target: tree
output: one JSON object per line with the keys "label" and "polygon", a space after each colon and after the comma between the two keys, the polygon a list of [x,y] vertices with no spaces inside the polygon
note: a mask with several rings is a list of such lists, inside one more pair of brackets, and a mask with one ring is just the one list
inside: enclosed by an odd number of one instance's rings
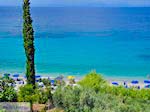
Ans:
{"label": "tree", "polygon": [[24,0],[23,9],[23,20],[24,18],[23,25],[23,31],[24,45],[26,57],[26,69],[27,83],[30,84],[35,85],[35,75],[34,60],[34,51],[35,53],[34,45],[34,31],[32,25],[32,21],[30,13],[30,4],[29,0]]}
{"label": "tree", "polygon": [[33,103],[38,101],[39,97],[39,93],[38,95],[39,91],[37,89],[33,89],[35,88],[30,84],[31,85],[28,84],[24,86],[21,86],[19,91],[18,94],[18,100],[21,102],[30,102],[30,107],[31,111],[33,111],[32,107]]}

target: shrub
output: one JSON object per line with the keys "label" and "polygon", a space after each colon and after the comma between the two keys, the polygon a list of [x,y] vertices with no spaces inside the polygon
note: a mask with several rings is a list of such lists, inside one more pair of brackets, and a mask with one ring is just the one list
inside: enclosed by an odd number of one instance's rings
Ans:
{"label": "shrub", "polygon": [[36,91],[38,90],[34,89],[34,88],[31,84],[27,84],[27,85],[20,87],[20,89],[18,93],[18,100],[22,102],[36,102],[38,99],[38,94],[36,94],[37,92]]}
{"label": "shrub", "polygon": [[38,91],[38,97],[37,102],[40,104],[44,104],[48,101],[48,97],[45,91],[41,89],[41,90]]}
{"label": "shrub", "polygon": [[63,103],[62,99],[63,91],[61,86],[59,86],[56,90],[53,95],[53,101],[55,102],[53,102],[56,107],[63,107]]}
{"label": "shrub", "polygon": [[0,90],[1,88],[0,93],[0,102],[16,102],[17,100],[17,93],[13,87],[8,86],[8,84],[3,81],[0,81]]}
{"label": "shrub", "polygon": [[80,81],[78,83],[81,87],[86,88],[94,89],[95,91],[99,91],[101,87],[104,87],[102,86],[107,83],[106,82],[101,76],[102,75],[100,75],[95,72],[92,72],[88,74]]}
{"label": "shrub", "polygon": [[70,87],[72,86],[68,86],[66,87],[65,87],[63,91],[65,94],[62,95],[63,107],[64,107],[66,111],[70,111],[73,112],[74,110],[78,110],[80,109],[76,107],[80,107],[79,102],[80,91],[79,88],[75,87],[75,88]]}

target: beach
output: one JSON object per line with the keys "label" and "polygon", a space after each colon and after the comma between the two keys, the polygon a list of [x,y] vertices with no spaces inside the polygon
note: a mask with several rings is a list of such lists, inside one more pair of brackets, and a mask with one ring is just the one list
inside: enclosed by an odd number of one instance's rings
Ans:
{"label": "beach", "polygon": [[[149,85],[149,83],[144,83],[145,79],[146,81],[150,81],[148,78],[142,78],[144,79],[140,78],[138,80],[137,76],[136,78],[115,77],[111,78],[113,77],[109,78],[111,77],[107,78],[102,76],[104,75],[101,75],[105,81],[106,81],[108,85],[113,86],[120,86],[128,88],[136,87],[145,88],[146,85]],[[49,81],[54,80],[60,79],[65,81],[64,82],[68,85],[69,85],[70,80],[67,78],[71,76],[72,77],[74,77],[75,83],[75,85],[80,81],[85,78],[83,77],[85,76],[75,76],[71,75],[65,76],[62,74],[56,74],[58,75],[54,74],[56,75],[52,74],[54,75],[42,74],[41,75],[40,74],[36,75],[35,76],[36,80],[39,79],[37,80],[42,79],[49,79]],[[20,81],[17,81],[16,84],[16,89],[17,91],[19,87],[27,83],[26,80],[27,80],[25,75],[23,74],[13,73],[15,74],[11,73],[13,74],[10,74],[10,76],[13,80],[14,78],[13,76],[17,75],[19,77],[15,77],[15,79],[18,78],[16,79],[21,79],[21,83],[19,84]],[[134,84],[136,83],[132,83],[132,81],[138,81],[138,83]],[[0,77],[3,77],[4,75],[5,74],[0,74]],[[23,80],[23,84],[22,82]],[[39,78],[36,78],[37,77]]]}

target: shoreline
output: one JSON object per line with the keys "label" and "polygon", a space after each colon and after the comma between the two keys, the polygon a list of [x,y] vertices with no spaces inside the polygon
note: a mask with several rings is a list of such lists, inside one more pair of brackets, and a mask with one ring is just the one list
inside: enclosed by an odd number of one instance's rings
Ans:
{"label": "shoreline", "polygon": [[[150,80],[150,79],[141,77],[110,77],[112,76],[108,77],[107,75],[107,77],[101,74],[104,80],[106,80],[109,85],[112,86],[116,86],[116,85],[111,84],[114,82],[119,84],[117,86],[122,86],[125,87],[124,83],[126,83],[126,86],[130,88],[131,86],[131,88],[134,87],[138,87],[143,88],[147,85],[144,83],[144,80]],[[40,75],[41,79],[46,78],[50,78],[52,80],[56,80],[54,79],[60,76],[63,76],[63,80],[67,83],[69,83],[69,78],[68,80],[67,76],[73,76],[75,77],[75,82],[77,82],[83,79],[85,75],[84,76],[68,75],[58,74],[54,76],[54,73],[53,75],[47,74],[39,74],[41,73],[37,74],[38,75]],[[14,77],[11,75],[18,74],[19,74],[19,77],[25,81],[26,79],[23,74],[24,73],[20,74],[22,73],[11,73],[10,77]],[[130,83],[134,80],[137,80],[138,82],[138,84],[134,84]],[[4,73],[0,73],[0,77],[2,77]]]}
{"label": "shoreline", "polygon": [[[130,83],[132,80],[138,80],[140,84],[141,83],[143,85],[144,80],[148,80],[148,78],[147,77],[143,78],[145,77],[136,77],[130,76],[132,77],[122,76],[107,76],[103,74],[99,73],[97,74],[101,74],[104,80],[106,80],[108,83],[115,82],[121,83],[126,82]],[[73,75],[71,74],[69,75],[69,73],[64,73],[66,74],[60,73],[48,73],[50,74],[46,73],[36,73],[36,75],[40,75],[42,79],[43,78],[48,78],[55,79],[56,77],[63,76],[65,81],[67,81],[67,76],[72,76],[74,76],[76,81],[79,81],[83,79],[86,74],[84,75]],[[15,74],[19,74],[20,77],[24,78],[25,74],[24,76],[25,73],[18,73],[14,72],[16,73],[10,73],[11,75]],[[2,77],[4,73],[0,73],[0,77]]]}
{"label": "shoreline", "polygon": [[[111,76],[105,75],[101,73],[97,73],[100,74],[103,78],[104,79],[108,81],[129,81],[136,80],[141,81],[149,79],[147,78],[149,77],[135,76],[137,77],[133,76],[128,77],[130,76],[116,76],[118,75],[114,76],[116,75]],[[74,74],[67,72],[69,73],[36,73],[36,75],[40,75],[42,77],[49,78],[47,77],[54,78],[55,78],[59,76],[64,76],[62,77],[67,78],[67,76],[74,76],[76,80],[77,79],[80,80],[84,78],[85,75],[86,77],[86,74],[82,75],[81,74],[77,75],[72,75]],[[20,73],[14,72],[10,73],[12,72],[2,72],[1,71],[0,76],[3,76],[3,74],[8,73],[12,75],[17,74],[18,74],[22,77],[26,76],[25,75],[25,73]]]}

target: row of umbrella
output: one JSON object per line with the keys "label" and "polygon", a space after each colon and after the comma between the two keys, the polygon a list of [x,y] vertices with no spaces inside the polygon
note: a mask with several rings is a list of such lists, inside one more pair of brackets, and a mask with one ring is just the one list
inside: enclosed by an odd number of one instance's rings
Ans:
{"label": "row of umbrella", "polygon": [[[19,74],[15,74],[11,76],[14,78],[19,78],[20,75]],[[10,77],[11,75],[7,73],[3,74],[3,77]],[[41,76],[40,75],[36,75],[35,78],[38,79],[36,78],[41,78]],[[24,78],[27,78],[25,75]]]}
{"label": "row of umbrella", "polygon": [[[138,84],[140,82],[137,80],[132,80],[131,83],[134,84]],[[145,85],[146,84],[150,84],[150,80],[144,80]],[[119,85],[118,82],[112,82],[113,85]]]}
{"label": "row of umbrella", "polygon": [[[59,76],[59,77],[54,78],[57,80],[62,80],[63,78],[63,76]],[[18,74],[14,74],[13,76],[12,74],[12,77],[17,78],[21,75]],[[5,77],[10,77],[11,75],[7,73],[6,73],[2,76]],[[74,79],[76,77],[72,76],[69,76],[66,78],[70,79]],[[39,75],[35,75],[36,80],[37,79],[42,77]],[[24,78],[27,78],[25,75]]]}
{"label": "row of umbrella", "polygon": [[[140,82],[138,80],[134,80],[130,82],[133,84],[138,84]],[[150,84],[150,80],[144,80],[145,85],[146,84]]]}

